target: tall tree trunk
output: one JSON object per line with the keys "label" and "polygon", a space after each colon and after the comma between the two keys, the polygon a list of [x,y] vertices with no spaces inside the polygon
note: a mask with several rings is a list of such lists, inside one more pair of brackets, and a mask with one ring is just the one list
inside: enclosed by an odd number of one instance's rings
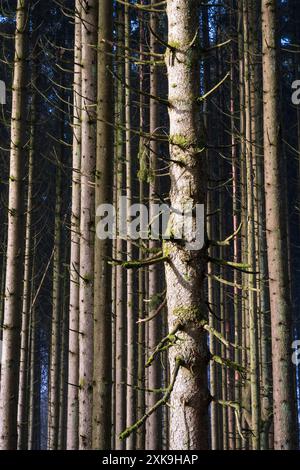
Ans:
{"label": "tall tree trunk", "polygon": [[30,309],[31,317],[30,324],[31,328],[30,341],[30,368],[29,387],[30,389],[29,394],[28,443],[28,450],[39,450],[40,446],[40,436],[41,432],[40,423],[40,387],[41,383],[40,378],[40,360],[39,347],[40,349],[39,335],[40,327],[38,315],[38,309],[33,304],[35,296],[35,276],[37,265],[36,253],[37,249],[36,235],[32,235],[34,240],[33,245],[32,276],[31,274],[31,305]]}
{"label": "tall tree trunk", "polygon": [[81,450],[92,448],[92,410],[93,388],[93,322],[94,304],[93,300],[94,286],[94,273],[95,203],[95,190],[94,186],[96,161],[96,98],[97,82],[96,65],[97,56],[95,47],[97,43],[98,2],[94,0],[83,1],[82,8],[82,138],[81,173],[81,201],[80,224],[80,277],[79,350],[79,446]]}
{"label": "tall tree trunk", "polygon": [[[173,330],[179,321],[182,330],[178,333],[180,340],[169,350],[170,372],[172,377],[179,367],[171,397],[170,418],[170,449],[207,449],[209,432],[208,419],[209,394],[207,387],[207,369],[209,358],[206,335],[198,324],[207,316],[204,295],[204,279],[206,267],[206,249],[190,250],[171,240],[165,243],[164,250],[169,259],[166,268],[169,331]],[[199,125],[198,102],[199,66],[197,42],[198,16],[197,0],[168,0],[167,9],[169,28],[168,44],[173,48],[168,50],[166,59],[168,68],[169,87],[170,149],[172,161],[184,162],[184,170],[180,164],[172,163],[170,167],[171,181],[171,206],[181,212],[189,202],[192,207],[193,229],[196,223],[194,210],[198,204],[204,204],[206,197],[206,181],[205,152],[200,152],[203,146],[202,133]],[[177,232],[181,217],[173,211],[170,220],[170,233]],[[186,233],[185,241],[191,241],[191,233]]]}
{"label": "tall tree trunk", "polygon": [[79,381],[79,276],[80,250],[80,178],[81,156],[81,110],[82,104],[81,99],[81,50],[82,46],[81,39],[81,17],[82,11],[81,4],[81,0],[77,0],[75,7],[75,32],[74,75],[73,102],[74,106],[73,117],[73,151],[72,174],[72,203],[71,226],[71,243],[70,266],[70,297],[69,320],[69,353],[68,376],[68,407],[67,430],[67,450],[77,450],[79,445],[78,425],[79,415],[78,391]]}
{"label": "tall tree trunk", "polygon": [[[122,451],[125,447],[125,442],[119,439],[119,434],[126,428],[126,351],[125,347],[126,335],[126,301],[124,301],[125,284],[124,279],[124,270],[122,266],[116,266],[116,322],[115,333],[116,341],[115,366],[115,448]],[[116,190],[117,212],[119,216],[120,210],[119,198],[123,194],[124,174],[124,134],[123,130],[124,126],[124,96],[122,83],[124,79],[124,61],[123,57],[124,51],[123,47],[124,45],[124,9],[123,5],[117,5],[117,22],[116,26],[117,34],[117,67],[118,79],[116,88],[116,156],[117,186]],[[118,260],[124,258],[125,247],[119,232],[120,227],[117,225],[117,233],[116,248]]]}
{"label": "tall tree trunk", "polygon": [[[158,190],[157,165],[157,156],[159,152],[159,141],[155,140],[155,136],[158,132],[159,124],[159,102],[154,98],[150,100],[150,134],[153,138],[150,143],[149,168],[150,181],[149,190],[149,200],[150,204],[149,215],[150,223],[154,223],[155,217],[153,206],[156,203]],[[147,428],[147,445],[150,450],[156,450],[161,449],[162,431],[162,415],[161,410],[159,410],[150,416]],[[159,278],[160,272],[160,266],[155,265],[149,267],[149,315],[152,315],[158,307],[157,302],[160,286]],[[160,316],[155,316],[148,325],[148,347],[152,353],[158,344],[161,328]],[[155,361],[148,370],[148,386],[150,390],[159,389],[161,382],[161,368],[160,361]],[[150,13],[150,25],[151,29],[150,36],[150,49],[152,54],[158,54],[158,42],[157,37],[159,36],[158,25],[158,13]],[[150,94],[154,97],[159,96],[158,81],[158,66],[154,62],[150,67]],[[148,393],[148,406],[153,407],[158,398],[155,393]],[[150,239],[149,248],[153,254],[159,248],[158,241]],[[151,0],[150,4],[155,4],[157,0]]]}
{"label": "tall tree trunk", "polygon": [[[62,155],[60,155],[56,165],[55,209],[54,234],[53,278],[52,311],[51,334],[51,342],[49,368],[49,382],[48,391],[49,395],[48,416],[48,442],[49,450],[57,450],[58,446],[60,394],[59,395],[60,385],[59,379],[60,377],[60,369],[62,365],[60,362],[60,352],[62,335],[61,334],[61,307],[62,297],[61,280],[62,274],[61,270],[62,262],[62,229],[61,225],[62,213]],[[63,132],[60,137],[63,139]]]}
{"label": "tall tree trunk", "polygon": [[[145,326],[143,322],[139,322],[138,327],[137,369],[137,381],[138,385],[137,402],[137,412],[138,416],[143,416],[145,412],[145,366]],[[138,312],[139,320],[143,320],[145,315],[144,297],[145,285],[145,270],[140,268],[138,275]],[[144,138],[141,134],[139,137],[139,153],[138,157],[139,161],[139,203],[144,205],[144,188],[145,184],[141,174],[143,165],[143,158],[145,151],[144,142]],[[145,29],[143,18],[143,12],[139,12],[139,43],[140,59],[141,61],[145,60]],[[141,92],[140,94],[139,103],[139,126],[140,132],[143,132],[145,127],[145,97]],[[145,427],[141,427],[138,431],[137,436],[137,450],[145,450]],[[144,90],[145,82],[145,66],[141,63],[139,70],[139,88],[140,92]],[[144,255],[143,247],[140,247],[139,252],[139,259],[142,259]]]}
{"label": "tall tree trunk", "polygon": [[[111,405],[112,383],[112,318],[111,285],[111,270],[107,261],[111,256],[111,239],[101,240],[96,237],[95,244],[95,269],[94,276],[95,280],[94,315],[94,384],[93,407],[93,448],[109,450],[111,447]],[[111,203],[112,191],[111,159],[113,154],[113,137],[111,124],[113,120],[113,109],[112,100],[113,90],[110,69],[112,68],[111,45],[113,31],[112,16],[112,1],[104,0],[99,4],[98,68],[98,106],[97,139],[96,190],[96,208],[102,204]]]}
{"label": "tall tree trunk", "polygon": [[[28,172],[28,182],[27,199],[26,216],[25,251],[24,273],[23,296],[23,307],[22,320],[21,343],[20,366],[19,391],[18,416],[18,448],[26,451],[28,439],[28,396],[29,358],[29,344],[30,322],[31,290],[32,262],[32,226],[33,198],[34,190],[33,186],[35,181],[34,174],[36,145],[36,94],[34,90],[32,97],[31,108],[31,129],[29,157]],[[36,85],[36,76],[33,76],[32,80]]]}
{"label": "tall tree trunk", "polygon": [[8,232],[4,316],[3,327],[3,341],[0,400],[0,450],[14,450],[17,446],[17,411],[19,376],[20,342],[21,315],[22,307],[21,299],[22,293],[24,238],[23,234],[24,224],[24,210],[23,203],[25,155],[26,97],[26,69],[29,20],[29,0],[18,0],[17,6],[15,43],[14,74],[12,92],[11,143],[10,152],[9,204],[8,213]]}
{"label": "tall tree trunk", "polygon": [[257,116],[255,116],[255,101],[257,97],[256,92],[257,83],[254,83],[257,66],[254,61],[255,51],[253,23],[255,9],[252,1],[244,5],[245,73],[245,102],[246,132],[245,136],[246,142],[245,146],[246,150],[246,168],[247,190],[247,263],[251,268],[252,274],[247,274],[248,290],[248,303],[249,335],[250,349],[249,353],[250,365],[251,405],[251,410],[252,446],[253,450],[259,449],[260,443],[260,406],[259,383],[258,331],[257,312],[256,296],[254,292],[255,284],[255,252],[256,248],[255,243],[255,225],[254,198],[255,188],[254,183],[257,129]]}
{"label": "tall tree trunk", "polygon": [[[126,425],[129,426],[135,421],[135,340],[135,329],[134,302],[133,285],[134,279],[133,270],[128,270],[127,273],[127,381],[127,393],[126,402],[127,406],[126,413]],[[125,46],[126,50],[125,67],[125,80],[126,84],[125,97],[125,126],[126,130],[125,134],[126,158],[126,186],[127,208],[127,223],[131,223],[130,211],[133,200],[132,197],[132,168],[133,166],[131,134],[131,93],[130,89],[131,83],[131,66],[129,56],[130,47],[131,17],[129,8],[127,4],[125,7]],[[133,246],[130,234],[128,234],[127,247],[127,260],[132,262],[133,256]],[[135,434],[132,433],[126,441],[126,446],[127,450],[133,450],[135,447]]]}
{"label": "tall tree trunk", "polygon": [[293,376],[291,357],[292,352],[291,347],[292,342],[291,325],[291,309],[288,266],[286,262],[287,258],[286,239],[286,216],[281,194],[281,144],[280,115],[278,98],[279,94],[276,25],[277,18],[276,11],[276,0],[262,0],[262,34],[263,56],[263,99],[264,121],[264,152],[265,174],[266,220],[270,298],[272,341],[273,388],[274,418],[274,445],[276,450],[289,450],[297,448],[297,433],[295,407],[294,403]]}
{"label": "tall tree trunk", "polygon": [[67,393],[68,371],[68,353],[69,331],[68,327],[69,323],[69,300],[67,268],[69,260],[67,252],[69,249],[69,245],[68,240],[64,239],[63,242],[65,254],[63,254],[64,268],[62,272],[62,291],[61,314],[61,320],[60,324],[61,338],[60,359],[59,384],[59,421],[58,444],[58,450],[66,450],[67,421]]}

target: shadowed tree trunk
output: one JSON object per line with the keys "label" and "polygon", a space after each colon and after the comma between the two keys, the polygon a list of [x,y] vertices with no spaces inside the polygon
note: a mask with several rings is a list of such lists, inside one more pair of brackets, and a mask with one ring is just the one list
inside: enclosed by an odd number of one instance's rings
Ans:
{"label": "shadowed tree trunk", "polygon": [[40,344],[39,337],[40,325],[38,315],[38,310],[34,304],[36,284],[35,283],[35,277],[37,266],[37,259],[36,255],[37,247],[36,236],[34,233],[33,238],[33,258],[32,262],[31,291],[31,306],[30,311],[31,315],[30,356],[29,386],[30,388],[29,394],[28,427],[28,450],[39,450],[41,441],[40,436],[41,432],[40,423],[40,400],[41,382],[40,377],[41,373],[40,368],[40,357],[39,352]]}
{"label": "shadowed tree trunk", "polygon": [[[134,293],[133,289],[134,275],[133,270],[128,270],[127,273],[127,382],[127,394],[126,401],[127,405],[126,414],[126,425],[128,426],[135,421],[135,380],[135,332],[134,299]],[[129,58],[125,57],[125,80],[126,84],[125,97],[125,124],[126,130],[125,134],[126,144],[126,186],[127,208],[127,223],[131,223],[130,209],[133,202],[132,195],[132,184],[133,180],[132,176],[133,162],[132,154],[131,115],[131,101],[132,95],[130,90],[131,82],[131,64]],[[125,7],[125,49],[130,51],[131,14],[127,4]],[[130,234],[127,241],[127,260],[132,262],[133,256],[133,245]],[[133,450],[135,446],[135,435],[131,434],[126,442],[126,446],[127,450]]]}
{"label": "shadowed tree trunk", "polygon": [[[150,223],[154,223],[155,217],[153,206],[157,201],[158,187],[157,166],[157,156],[159,152],[159,142],[154,138],[150,143],[150,153],[149,157],[150,171],[149,199],[150,205],[149,215]],[[162,414],[160,409],[150,416],[147,428],[147,445],[150,450],[154,450],[161,449],[162,429]],[[159,281],[160,273],[160,266],[155,265],[149,267],[149,315],[151,316],[159,306],[157,300],[160,299],[158,295],[162,287]],[[148,331],[148,347],[152,353],[159,342],[161,327],[160,317],[157,316],[149,322]],[[159,389],[161,382],[161,365],[159,360],[152,364],[148,371],[148,386],[150,390]],[[158,53],[158,43],[157,36],[159,36],[158,26],[159,22],[159,18],[157,13],[151,13],[150,18],[150,25],[151,29],[150,36],[150,47],[151,53]],[[159,102],[155,99],[150,99],[150,135],[153,136],[158,133],[159,123]],[[158,83],[159,77],[158,73],[159,69],[154,62],[150,67],[150,94],[155,97],[159,95]],[[158,398],[155,393],[148,393],[148,406],[153,407]],[[149,248],[153,254],[159,248],[159,243],[155,240],[150,239]],[[152,0],[150,4],[155,4],[157,0]]]}
{"label": "shadowed tree trunk", "polygon": [[[125,284],[124,280],[125,274],[122,266],[116,266],[116,309],[115,332],[116,347],[115,352],[115,448],[122,451],[125,447],[125,442],[119,439],[119,434],[126,428],[126,351],[125,347],[126,337],[126,309]],[[124,126],[124,93],[122,83],[124,79],[124,60],[123,56],[124,36],[124,6],[117,5],[116,24],[117,48],[116,52],[118,80],[116,86],[116,130],[115,153],[117,178],[116,197],[116,201],[117,213],[120,214],[120,209],[119,198],[123,194],[124,176],[124,134],[123,130]],[[117,234],[116,247],[117,257],[123,260],[125,248],[124,242],[119,233],[120,227],[117,223]]]}
{"label": "shadowed tree trunk", "polygon": [[[137,370],[137,381],[139,389],[137,393],[137,416],[143,416],[145,411],[145,370],[144,366],[145,362],[145,327],[144,323],[139,323],[138,325]],[[139,320],[143,320],[145,315],[144,295],[145,287],[145,270],[140,269],[138,275],[138,306]],[[144,188],[145,184],[141,175],[143,163],[143,156],[145,152],[144,143],[144,137],[140,135],[139,138],[139,153],[138,157],[139,161],[139,203],[144,204]],[[143,18],[143,13],[139,12],[139,45],[140,59],[142,62],[145,58],[145,28]],[[139,99],[139,127],[142,132],[145,127],[145,97],[141,92]],[[136,448],[139,450],[145,450],[145,427],[141,427],[137,433],[137,444]],[[142,93],[145,85],[145,66],[140,63],[139,74],[139,89]],[[139,259],[142,259],[144,255],[144,251],[142,247],[139,248]],[[144,0],[140,3],[145,3]]]}
{"label": "shadowed tree trunk", "polygon": [[291,309],[286,239],[287,234],[286,225],[286,215],[281,190],[282,161],[281,148],[282,144],[281,137],[279,101],[278,60],[277,40],[276,35],[277,29],[276,0],[262,0],[262,35],[263,57],[263,99],[264,121],[264,152],[267,246],[269,278],[272,340],[273,379],[274,433],[274,446],[276,450],[289,450],[297,448],[297,431],[294,398],[293,375],[291,358],[292,350],[291,317]]}
{"label": "shadowed tree trunk", "polygon": [[[96,237],[95,242],[95,269],[94,276],[95,280],[94,317],[94,383],[93,406],[93,447],[97,449],[103,449],[107,450],[111,448],[111,405],[112,383],[112,317],[111,294],[111,269],[107,262],[111,255],[111,239],[101,240]],[[95,196],[96,200],[96,208],[102,204],[107,204],[111,202],[112,194],[111,188],[112,184],[112,174],[113,137],[111,124],[113,120],[113,90],[111,73],[112,63],[110,42],[112,38],[113,29],[112,18],[112,2],[108,0],[103,0],[99,5],[98,68],[98,110],[97,133],[97,155]]]}
{"label": "shadowed tree trunk", "polygon": [[[28,441],[28,389],[29,365],[30,365],[29,356],[30,323],[31,291],[32,261],[33,256],[32,252],[33,244],[32,232],[33,214],[34,175],[36,146],[36,93],[33,91],[31,104],[30,147],[29,153],[28,176],[27,205],[26,210],[25,250],[24,269],[23,300],[22,324],[21,339],[20,372],[19,387],[18,420],[18,448],[21,450],[26,450]],[[36,76],[32,76],[32,80],[36,85]]]}
{"label": "shadowed tree trunk", "polygon": [[[56,178],[55,201],[54,241],[53,272],[52,316],[51,329],[51,343],[49,367],[49,382],[48,391],[49,395],[48,416],[48,444],[50,450],[57,450],[58,446],[59,418],[60,396],[59,391],[60,387],[59,383],[61,363],[60,360],[60,352],[62,335],[61,332],[61,314],[62,290],[61,286],[62,274],[61,265],[62,267],[62,229],[61,225],[62,211],[62,160],[63,150],[61,147],[59,157],[56,162]],[[63,132],[60,137],[63,139]]]}

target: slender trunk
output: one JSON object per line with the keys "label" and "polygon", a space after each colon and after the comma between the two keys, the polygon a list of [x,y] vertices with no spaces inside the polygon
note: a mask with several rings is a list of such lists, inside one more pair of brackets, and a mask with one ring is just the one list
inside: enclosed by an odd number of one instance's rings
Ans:
{"label": "slender trunk", "polygon": [[[237,95],[235,87],[235,84],[238,78],[238,72],[235,67],[235,62],[237,58],[237,46],[236,44],[232,46],[231,61],[231,78],[230,97],[231,103],[230,107],[231,115],[231,132],[232,154],[232,192],[233,232],[237,233],[239,225],[239,197],[238,186],[239,182],[238,163],[238,151],[237,129],[238,127],[236,106],[237,108]],[[234,328],[234,342],[237,346],[241,344],[241,334],[242,330],[240,310],[239,293],[237,286],[240,282],[238,270],[234,270],[233,306]],[[240,378],[238,373],[235,373],[234,378],[234,390],[233,397],[234,401],[240,403]],[[239,262],[239,245],[238,236],[235,236],[233,242],[233,261],[237,263]],[[240,450],[241,439],[236,426],[235,427],[235,441],[233,444],[233,448]],[[232,14],[231,18],[232,28],[236,28],[237,25],[235,9],[235,1],[232,1]],[[237,364],[241,363],[240,350],[235,347],[234,354],[234,360]]]}
{"label": "slender trunk", "polygon": [[[101,240],[96,237],[95,242],[95,266],[94,277],[95,281],[94,316],[94,383],[93,406],[93,448],[107,450],[111,448],[111,405],[112,383],[112,317],[111,284],[111,269],[107,261],[111,256],[111,239]],[[96,190],[95,196],[96,210],[100,205],[111,203],[112,195],[111,187],[112,183],[111,166],[111,157],[113,153],[113,139],[111,123],[113,122],[112,87],[112,81],[110,71],[112,67],[111,50],[109,43],[112,39],[113,28],[112,19],[112,1],[105,0],[99,3],[99,11],[98,62],[98,110],[97,133]]]}
{"label": "slender trunk", "polygon": [[97,81],[96,64],[97,56],[95,47],[97,43],[98,5],[97,0],[90,0],[82,5],[82,111],[81,118],[82,126],[81,169],[81,199],[80,222],[80,264],[79,311],[79,433],[79,446],[81,450],[92,448],[92,411],[93,389],[93,320],[94,304],[93,300],[94,288],[94,270],[95,190],[94,186],[96,161],[96,99]]}
{"label": "slender trunk", "polygon": [[[36,93],[33,91],[31,106],[31,128],[28,173],[28,184],[27,197],[26,218],[24,268],[23,300],[22,317],[21,344],[20,366],[19,389],[18,418],[18,448],[21,450],[26,450],[28,441],[28,382],[30,366],[29,355],[30,312],[31,294],[32,258],[32,221],[34,185],[35,177],[34,173],[36,146]],[[36,70],[33,71],[32,81],[36,84]]]}
{"label": "slender trunk", "polygon": [[[122,451],[125,447],[125,442],[119,439],[119,434],[125,429],[126,425],[126,352],[125,348],[126,334],[126,315],[124,297],[125,288],[124,283],[124,270],[122,266],[116,266],[116,332],[115,377],[115,448]],[[120,213],[119,197],[122,196],[124,179],[124,145],[123,141],[124,137],[124,133],[122,129],[124,125],[124,96],[122,82],[124,78],[124,70],[123,51],[122,47],[124,38],[124,9],[122,5],[118,5],[117,14],[117,67],[119,80],[117,84],[116,103],[116,123],[117,127],[116,134],[116,151],[117,185],[116,195],[117,203],[117,212]],[[116,250],[118,259],[123,259],[125,250],[123,240],[117,232]],[[121,227],[117,227],[118,232]]]}
{"label": "slender trunk", "polygon": [[[255,77],[254,73],[256,67],[254,61],[255,54],[253,25],[252,20],[254,13],[251,8],[254,8],[253,2],[244,5],[245,61],[245,78],[246,76],[245,90],[246,138],[246,167],[247,189],[247,262],[253,273],[255,272],[256,261],[255,256],[255,233],[254,194],[255,190],[254,185],[254,174],[256,143],[256,116],[254,115],[255,107],[256,92],[255,87],[258,85],[254,83]],[[259,383],[258,333],[256,296],[253,289],[255,288],[255,275],[251,273],[247,274],[248,290],[248,306],[249,332],[250,352],[249,350],[250,364],[251,402],[251,409],[252,445],[253,450],[258,450],[260,445],[260,406]]]}
{"label": "slender trunk", "polygon": [[[150,153],[149,160],[150,164],[149,171],[150,178],[149,193],[149,198],[150,208],[149,213],[150,223],[153,223],[155,216],[153,206],[156,202],[158,190],[157,165],[157,156],[159,152],[159,144],[154,135],[158,132],[159,124],[159,105],[158,101],[154,99],[150,99],[150,135],[154,137],[150,144]],[[147,448],[151,450],[156,450],[161,449],[162,414],[160,410],[150,416],[147,428]],[[149,315],[151,316],[158,307],[157,302],[159,291],[160,279],[159,281],[160,268],[157,264],[149,267]],[[148,347],[151,352],[158,346],[161,328],[160,316],[156,316],[148,325]],[[160,388],[161,378],[161,370],[160,361],[155,361],[148,371],[148,386],[151,390]],[[150,25],[151,29],[150,36],[150,47],[151,53],[158,53],[158,45],[157,36],[159,36],[158,25],[158,13],[150,13]],[[155,63],[150,65],[150,94],[155,97],[159,96],[158,81],[158,66]],[[148,406],[152,408],[157,400],[156,393],[149,393],[148,398]],[[158,242],[150,239],[149,248],[152,254],[159,247]],[[149,4],[155,4],[157,0],[152,0]]]}
{"label": "slender trunk", "polygon": [[56,185],[55,198],[54,245],[53,268],[53,282],[51,336],[50,362],[49,365],[49,394],[48,417],[48,442],[49,450],[57,450],[58,446],[59,420],[59,409],[60,405],[59,394],[60,384],[59,380],[61,363],[60,364],[61,330],[61,302],[62,298],[61,281],[62,251],[62,230],[61,226],[62,208],[62,157],[60,154],[56,169]]}
{"label": "slender trunk", "polygon": [[18,0],[17,6],[15,43],[14,76],[13,80],[10,161],[9,196],[7,253],[5,295],[3,330],[3,343],[1,377],[0,406],[0,450],[14,450],[17,446],[17,410],[19,379],[20,340],[21,316],[22,306],[21,302],[22,294],[24,238],[23,234],[24,222],[24,209],[23,204],[25,152],[26,84],[26,70],[29,18],[29,0]]}
{"label": "slender trunk", "polygon": [[[211,415],[210,419],[211,427],[211,449],[216,451],[219,447],[218,407],[217,403],[213,399],[210,411]],[[203,46],[207,50],[210,46],[209,27],[208,8],[204,4],[202,12]],[[208,263],[208,301],[212,311],[214,307],[215,293],[212,276],[213,274],[213,263]],[[212,116],[212,108],[208,99],[204,104],[204,121],[206,133],[209,141],[212,133],[210,131]],[[210,393],[212,397],[217,397],[217,373],[216,364],[212,361],[210,364]],[[204,60],[203,64],[204,72],[204,93],[209,92],[211,85],[211,68],[209,60]],[[214,219],[211,215],[207,220],[207,235],[210,240],[217,239]],[[214,194],[210,191],[207,196],[207,214],[213,214],[215,207],[215,199]],[[207,150],[207,162],[209,174],[213,175],[214,161],[212,152]],[[210,335],[209,344],[211,354],[216,354],[216,339],[214,335]],[[209,323],[212,328],[216,328],[216,321],[214,315],[210,312],[209,319]],[[211,247],[209,255],[214,256],[213,250]]]}
{"label": "slender trunk", "polygon": [[68,345],[69,339],[68,334],[69,316],[68,318],[69,308],[69,296],[67,283],[68,279],[67,275],[68,273],[66,266],[68,266],[68,261],[67,250],[69,249],[68,242],[65,238],[63,241],[65,247],[64,262],[65,267],[63,273],[62,299],[61,312],[61,321],[60,325],[61,337],[60,360],[60,369],[59,373],[60,377],[59,382],[59,402],[60,406],[59,411],[59,422],[58,445],[58,450],[66,450],[67,421],[67,393],[68,371]]}
{"label": "slender trunk", "polygon": [[[137,381],[138,385],[137,402],[137,410],[138,416],[143,416],[145,412],[145,394],[144,390],[145,386],[145,370],[144,366],[145,362],[145,327],[144,323],[138,323],[138,341],[137,362],[138,374]],[[138,310],[139,320],[143,320],[145,315],[144,307],[145,277],[145,271],[140,268],[138,275]],[[145,60],[145,35],[143,17],[143,13],[140,13],[139,18],[139,36],[140,58],[141,61]],[[145,97],[141,94],[140,95],[139,128],[142,133],[145,127],[145,121],[144,117],[145,111]],[[139,173],[142,171],[145,149],[144,144],[144,136],[139,136],[139,153],[138,157],[139,161]],[[145,450],[145,427],[141,427],[138,431],[137,436],[137,449],[141,450]],[[144,181],[140,174],[139,174],[139,203],[144,205]],[[145,80],[145,68],[142,63],[139,70],[140,88],[141,92],[144,90]],[[143,259],[144,253],[142,246],[139,250],[139,259]]]}
{"label": "slender trunk", "polygon": [[262,0],[262,33],[263,55],[263,98],[264,120],[264,153],[265,175],[266,217],[267,243],[271,317],[273,374],[274,426],[274,445],[276,450],[289,450],[297,448],[297,432],[294,402],[293,377],[291,354],[292,335],[291,330],[291,304],[289,296],[289,281],[286,246],[286,217],[281,197],[281,143],[280,118],[278,98],[279,94],[276,31],[276,0]]}
{"label": "slender trunk", "polygon": [[80,248],[80,177],[81,155],[81,49],[82,45],[81,40],[81,0],[77,0],[75,7],[75,36],[74,75],[73,102],[74,106],[73,117],[73,147],[72,178],[72,203],[71,226],[71,243],[70,266],[70,296],[69,319],[69,353],[68,376],[68,407],[67,430],[67,450],[77,450],[79,445],[78,425],[79,417],[78,389],[79,383],[79,274]]}
{"label": "slender trunk", "polygon": [[[133,274],[133,270],[128,270],[127,273],[127,373],[126,426],[129,426],[135,422],[135,388],[135,328],[134,305],[133,285],[134,279]],[[126,186],[127,208],[127,223],[131,224],[130,209],[132,202],[132,170],[133,164],[131,138],[131,93],[130,89],[131,83],[131,67],[129,58],[131,25],[131,19],[128,4],[125,7],[125,46],[126,50],[125,67],[125,80],[126,84],[125,97],[125,124],[126,130],[125,134],[126,144]],[[130,234],[128,234],[127,247],[127,260],[130,261],[133,259],[133,247]],[[127,450],[133,450],[135,446],[135,434],[132,433],[126,441],[126,446]]]}
{"label": "slender trunk", "polygon": [[39,344],[39,327],[40,329],[38,314],[38,309],[33,305],[33,301],[35,294],[35,276],[37,264],[36,263],[36,252],[37,246],[36,239],[36,235],[34,235],[32,268],[31,281],[31,298],[30,307],[31,319],[30,324],[31,328],[30,341],[30,367],[29,388],[30,386],[29,399],[28,438],[28,450],[39,450],[40,446],[40,435],[41,431],[40,426],[40,367]]}

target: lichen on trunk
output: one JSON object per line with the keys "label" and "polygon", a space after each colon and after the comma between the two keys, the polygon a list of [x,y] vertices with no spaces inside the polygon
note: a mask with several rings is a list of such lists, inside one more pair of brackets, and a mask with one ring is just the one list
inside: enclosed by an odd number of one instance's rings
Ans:
{"label": "lichen on trunk", "polygon": [[[169,351],[171,375],[176,365],[176,361],[180,356],[181,364],[171,397],[170,410],[170,449],[208,449],[208,416],[209,394],[207,386],[207,369],[209,358],[206,335],[200,324],[206,316],[206,308],[204,294],[204,281],[206,266],[206,248],[190,250],[185,243],[179,243],[174,240],[167,240],[163,246],[169,257],[166,270],[169,332],[180,319],[182,326],[177,334],[179,339]],[[173,0],[167,2],[167,9],[169,29],[169,48],[166,55],[169,82],[170,151],[172,163],[170,167],[171,185],[170,198],[172,207],[183,211],[187,204],[191,204],[193,209],[199,204],[204,204],[206,192],[206,175],[205,152],[200,151],[203,147],[203,134],[200,123],[199,105],[197,101],[198,96],[199,68],[197,48],[198,42],[197,31],[198,27],[197,6],[198,2],[194,0]],[[170,232],[176,233],[181,222],[177,209],[170,217]],[[196,227],[196,215],[193,210],[192,225]],[[192,238],[192,233],[185,233],[186,240]],[[175,161],[184,162],[183,166]]]}

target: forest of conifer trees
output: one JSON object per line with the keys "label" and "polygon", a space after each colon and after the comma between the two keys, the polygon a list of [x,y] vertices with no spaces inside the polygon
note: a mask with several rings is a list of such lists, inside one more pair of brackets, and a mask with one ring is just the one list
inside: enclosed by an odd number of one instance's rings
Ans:
{"label": "forest of conifer trees", "polygon": [[294,0],[0,0],[0,450],[97,450],[106,451],[299,450],[300,410],[300,1]]}

